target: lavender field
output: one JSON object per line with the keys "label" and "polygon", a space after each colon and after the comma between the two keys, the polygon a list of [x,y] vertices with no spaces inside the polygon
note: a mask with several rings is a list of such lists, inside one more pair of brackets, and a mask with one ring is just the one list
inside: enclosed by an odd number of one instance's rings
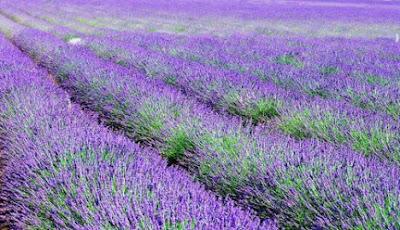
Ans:
{"label": "lavender field", "polygon": [[143,230],[296,229],[312,229],[393,230],[400,229],[400,0],[394,0],[139,0],[0,0],[0,229],[139,229]]}

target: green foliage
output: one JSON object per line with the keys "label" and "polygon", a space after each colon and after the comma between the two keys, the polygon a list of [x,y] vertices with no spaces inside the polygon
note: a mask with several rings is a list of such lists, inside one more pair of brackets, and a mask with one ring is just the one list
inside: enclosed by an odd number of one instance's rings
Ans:
{"label": "green foliage", "polygon": [[[71,181],[61,184],[56,184],[48,188],[45,198],[37,208],[34,202],[26,204],[33,207],[31,209],[37,209],[39,222],[37,225],[32,224],[28,229],[56,229],[56,227],[60,225],[60,221],[56,223],[52,216],[55,215],[62,221],[65,228],[70,228],[70,223],[74,222],[82,226],[85,226],[94,220],[91,218],[85,219],[77,210],[68,204],[68,199],[74,199],[77,197],[78,186],[81,186],[84,190],[83,194],[87,203],[88,210],[93,213],[97,212],[97,208],[94,200],[93,191],[90,190],[91,182],[85,177],[80,177],[77,181],[75,176],[71,176]],[[82,148],[82,150],[78,152],[68,152],[59,155],[51,162],[53,162],[50,168],[36,171],[34,176],[28,180],[32,182],[29,187],[22,187],[20,188],[29,199],[31,191],[40,184],[45,183],[49,180],[56,179],[61,171],[67,171],[74,175],[75,175],[75,171],[74,162],[81,161],[88,165],[94,165],[98,155],[106,162],[112,163],[115,156],[113,152],[106,150],[102,151],[99,155],[94,151],[88,148]],[[116,188],[116,183],[113,179],[113,192]],[[67,188],[66,184],[70,185]]]}
{"label": "green foliage", "polygon": [[328,112],[325,112],[321,118],[315,119],[310,120],[310,129],[314,135],[318,136],[320,138],[324,139],[324,140],[336,143],[344,143],[347,139],[345,133],[343,133],[343,130],[346,130],[350,122],[345,118],[347,117],[339,117],[341,118],[335,117],[332,113]]}
{"label": "green foliage", "polygon": [[103,223],[101,229],[102,230],[119,230],[119,228],[113,225],[108,221],[107,221]]}
{"label": "green foliage", "polygon": [[39,225],[36,226],[32,226],[32,229],[38,230],[43,229],[56,229],[55,222],[54,224],[53,220],[48,217],[48,212],[50,211],[44,204],[39,207],[39,211],[37,215],[40,222]]}
{"label": "green foliage", "polygon": [[222,136],[217,136],[210,134],[206,134],[208,135],[204,135],[203,139],[205,143],[209,146],[210,150],[214,151],[224,156],[226,155],[230,157],[238,157],[242,147],[240,143],[241,141],[239,136],[237,136],[230,134],[226,134]]}
{"label": "green foliage", "polygon": [[129,63],[125,60],[121,59],[117,61],[116,60],[116,64],[120,65],[124,67],[129,67]]}
{"label": "green foliage", "polygon": [[400,228],[400,223],[399,223],[395,221],[399,219],[395,217],[395,215],[399,216],[399,214],[398,213],[394,213],[393,214],[394,210],[398,210],[399,199],[394,196],[388,196],[387,198],[386,196],[385,203],[384,202],[383,206],[377,205],[375,205],[375,212],[379,219],[383,219],[385,223],[390,224],[394,224],[398,227],[396,228]]}
{"label": "green foliage", "polygon": [[393,136],[391,133],[388,133],[378,129],[374,129],[376,130],[371,130],[370,132],[364,131],[351,131],[351,135],[353,146],[354,149],[363,153],[368,156],[374,153],[384,150],[384,149],[389,143]]}
{"label": "green foliage", "polygon": [[177,81],[176,76],[172,75],[169,75],[164,78],[164,82],[170,85],[176,85]]}
{"label": "green foliage", "polygon": [[235,133],[227,134],[221,136],[217,136],[212,134],[207,134],[203,136],[202,141],[206,147],[204,150],[215,154],[210,156],[202,161],[199,167],[200,175],[201,178],[209,178],[214,176],[212,175],[224,175],[217,189],[222,194],[236,194],[239,188],[248,182],[249,177],[257,167],[254,156],[246,155],[245,151],[251,151],[251,140],[244,136],[240,136]]}
{"label": "green foliage", "polygon": [[[361,230],[368,229],[366,230],[385,229],[400,229],[400,222],[396,221],[400,218],[400,214],[394,211],[399,209],[399,200],[397,196],[390,194],[384,199],[384,204],[380,205],[375,203],[373,207],[374,207],[375,211],[374,213],[375,217],[367,219],[366,222],[351,229],[357,230]],[[365,208],[358,210],[361,216],[367,216],[371,214],[371,211]]]}
{"label": "green foliage", "polygon": [[183,25],[176,25],[174,28],[174,32],[178,33],[182,33],[186,31],[186,27]]}
{"label": "green foliage", "polygon": [[254,170],[258,168],[258,165],[256,161],[259,160],[256,158],[247,157],[243,159],[241,159],[241,175],[245,176],[249,176],[252,173],[256,171]]}
{"label": "green foliage", "polygon": [[375,205],[375,212],[378,216],[378,218],[384,220],[383,222],[387,224],[387,226],[391,225],[392,224],[394,225],[396,229],[400,229],[400,222],[396,222],[399,218],[400,217],[400,213],[394,211],[399,209],[399,200],[398,196],[392,195],[390,195],[385,198],[385,202],[382,206],[378,205]]}
{"label": "green foliage", "polygon": [[311,96],[315,97],[316,96],[326,99],[330,97],[331,97],[331,92],[327,89],[325,89],[318,87],[314,89],[306,89],[306,93]]}
{"label": "green foliage", "polygon": [[115,154],[107,150],[106,150],[102,152],[102,160],[111,164],[113,164],[115,160]]}
{"label": "green foliage", "polygon": [[57,80],[60,82],[62,82],[68,79],[69,76],[74,69],[76,69],[77,64],[72,62],[68,62],[66,63],[65,63],[58,69],[57,74]]}
{"label": "green foliage", "polygon": [[327,67],[323,67],[321,70],[321,74],[324,75],[330,75],[339,73],[339,69],[340,70],[338,67],[332,66],[325,66]]}
{"label": "green foliage", "polygon": [[231,114],[233,114],[252,119],[253,123],[258,124],[256,123],[265,122],[272,118],[280,115],[279,110],[281,107],[282,103],[276,99],[270,98],[263,98],[253,104],[245,105],[246,107],[244,109],[240,97],[240,92],[232,91],[226,95],[224,99],[225,99],[224,104],[228,105],[228,109]]}
{"label": "green foliage", "polygon": [[351,89],[349,89],[347,90],[349,97],[350,95],[353,104],[363,109],[372,109],[376,108],[375,104],[371,101],[366,93],[361,93],[355,92]]}
{"label": "green foliage", "polygon": [[244,184],[257,167],[257,163],[253,159],[247,158],[238,160],[239,165],[235,165],[232,169],[232,165],[226,163],[230,161],[222,159],[221,163],[221,159],[211,158],[213,159],[203,160],[200,165],[199,168],[200,177],[205,179],[211,177],[214,175],[220,175],[222,169],[226,179],[222,181],[222,183],[218,189],[220,193],[225,194],[236,194],[240,186]]}
{"label": "green foliage", "polygon": [[[59,171],[63,170],[72,166],[76,156],[74,155],[77,153],[67,152],[64,154],[60,155],[60,156],[53,164],[53,168],[58,171]],[[82,153],[78,154],[79,155]]]}
{"label": "green foliage", "polygon": [[253,74],[259,78],[260,79],[264,81],[271,80],[271,78],[267,73],[260,69],[257,69],[253,71],[252,74]]}
{"label": "green foliage", "polygon": [[346,118],[339,118],[335,117],[332,113],[328,112],[323,113],[322,117],[311,117],[310,111],[306,110],[296,114],[289,118],[283,120],[280,126],[281,130],[290,135],[300,140],[313,137],[312,136],[331,142],[338,143],[344,143],[347,139],[345,133],[342,131],[348,126],[349,122]]}
{"label": "green foliage", "polygon": [[[271,188],[271,191],[274,196],[285,202],[289,199],[292,199],[290,191],[296,191],[301,194],[305,194],[305,199],[311,199],[315,201],[314,199],[319,199],[320,195],[315,187],[307,187],[304,182],[301,178],[295,177],[288,175],[284,175],[286,176],[282,176],[275,186]],[[291,216],[296,224],[289,225],[284,227],[291,229],[297,229],[301,227],[312,228],[308,225],[311,223],[314,216],[313,212],[306,207],[305,207],[303,203],[295,203],[290,207],[292,215]],[[293,172],[295,175],[297,171],[306,169],[301,165],[296,168],[289,169]],[[303,202],[308,202],[304,200]]]}
{"label": "green foliage", "polygon": [[[170,54],[172,56],[176,57],[180,57],[183,52],[182,52],[179,50],[175,48],[172,48],[167,50],[168,54]],[[166,49],[163,48],[158,48],[163,51],[164,50]]]}
{"label": "green foliage", "polygon": [[[182,220],[180,221],[176,220],[172,221],[168,219],[165,219],[168,217],[166,217],[160,221],[163,221],[163,226],[162,230],[188,230],[195,229],[196,227],[196,221],[195,219],[191,220]],[[139,224],[138,229],[143,230],[153,230],[154,226],[151,223],[153,222],[147,217],[142,217],[139,222]],[[104,228],[107,229],[115,229],[113,228]]]}
{"label": "green foliage", "polygon": [[386,112],[390,115],[395,119],[399,119],[400,117],[400,103],[391,103],[389,104],[388,104],[386,108]]}
{"label": "green foliage", "polygon": [[235,157],[239,155],[240,148],[237,147],[239,147],[238,145],[240,140],[236,137],[234,136],[224,135],[222,138],[218,139],[218,147],[220,150],[221,151],[229,154],[229,156]]}
{"label": "green foliage", "polygon": [[152,230],[151,220],[148,217],[144,216],[139,220],[139,222],[138,229],[143,230]]}
{"label": "green foliage", "polygon": [[79,17],[80,18],[75,19],[79,22],[83,24],[84,24],[95,27],[99,25],[99,21],[98,23],[95,19],[91,19]]}
{"label": "green foliage", "polygon": [[256,104],[256,105],[247,111],[246,112],[251,119],[252,119],[254,123],[264,122],[268,119],[270,119],[274,117],[279,116],[279,109],[281,104],[278,100],[272,99],[260,99]]}
{"label": "green foliage", "polygon": [[170,75],[175,76],[175,74],[174,70],[172,70],[170,66],[164,64],[159,62],[159,61],[153,59],[151,60],[147,60],[144,62],[141,60],[137,60],[136,66],[145,72],[146,76],[150,77],[151,78],[158,78],[161,76],[166,76]]}
{"label": "green foliage", "polygon": [[246,67],[238,64],[232,63],[227,63],[226,66],[227,69],[236,71],[237,72],[242,73],[246,73],[249,69]]}
{"label": "green foliage", "polygon": [[52,172],[46,169],[40,169],[42,170],[38,170],[37,174],[43,179],[49,178],[54,175],[52,173]]}
{"label": "green foliage", "polygon": [[195,229],[196,225],[196,221],[194,220],[189,221],[187,220],[179,221],[174,223],[167,220],[168,221],[165,221],[163,228],[163,230],[184,230]]}
{"label": "green foliage", "polygon": [[194,147],[195,147],[193,142],[187,134],[185,130],[181,129],[176,129],[173,133],[166,141],[166,146],[162,153],[168,160],[168,161],[173,163],[177,161],[184,155],[185,151],[189,151],[194,149]]}
{"label": "green foliage", "polygon": [[280,74],[272,74],[271,77],[271,79],[276,85],[281,87],[287,90],[296,89],[300,89],[298,84],[297,84],[295,80],[288,78],[282,78],[278,75]]}
{"label": "green foliage", "polygon": [[142,107],[138,112],[138,120],[136,124],[135,123],[133,129],[135,129],[137,137],[140,140],[145,140],[154,138],[162,129],[164,127],[165,121],[165,115],[162,107],[158,107],[150,102],[149,103],[145,103]]}
{"label": "green foliage", "polygon": [[85,148],[83,148],[80,152],[76,153],[74,153],[82,159],[80,160],[82,160],[87,163],[94,163],[96,159],[96,152],[91,149]]}
{"label": "green foliage", "polygon": [[301,61],[297,59],[297,57],[291,54],[287,54],[283,55],[276,57],[275,61],[277,62],[275,63],[286,65],[290,65],[297,68],[303,68],[304,66],[304,65]]}
{"label": "green foliage", "polygon": [[367,74],[366,79],[367,82],[371,84],[374,84],[384,86],[388,85],[390,82],[386,79],[376,75],[371,74]]}
{"label": "green foliage", "polygon": [[336,144],[348,143],[352,145],[353,149],[362,153],[368,156],[372,154],[379,154],[388,157],[397,162],[400,158],[398,149],[392,152],[387,156],[388,152],[384,152],[387,146],[389,146],[395,136],[393,133],[378,128],[374,128],[370,130],[355,130],[351,128],[351,121],[345,116],[337,116],[329,112],[325,112],[319,117],[312,116],[307,110],[303,112],[297,113],[290,117],[283,120],[279,126],[284,133],[288,134],[297,139],[301,140],[307,138],[315,137]]}
{"label": "green foliage", "polygon": [[147,31],[153,33],[153,32],[157,32],[158,30],[158,28],[153,26],[150,26],[146,28]]}
{"label": "green foliage", "polygon": [[218,67],[218,68],[229,69],[229,67],[228,63],[225,62],[218,59],[210,59],[212,60],[207,60],[206,63],[210,65]]}
{"label": "green foliage", "polygon": [[306,114],[297,114],[294,116],[283,120],[279,126],[282,131],[287,134],[288,134],[293,137],[300,140],[304,139],[309,138],[311,137],[311,133],[307,130],[307,127],[305,121],[306,116],[303,116]]}
{"label": "green foliage", "polygon": [[94,51],[98,56],[108,59],[110,59],[115,56],[115,55],[119,53],[123,53],[125,51],[116,49],[118,50],[109,49],[105,46],[103,44],[97,43],[90,43],[89,45],[90,49]]}
{"label": "green foliage", "polygon": [[307,207],[299,207],[294,209],[294,218],[296,221],[297,224],[298,222],[300,226],[308,226],[306,225],[311,222],[310,217],[314,215],[313,214]]}
{"label": "green foliage", "polygon": [[201,178],[202,177],[206,178],[210,176],[217,168],[218,160],[214,158],[214,159],[203,160],[200,164],[199,168],[199,172]]}
{"label": "green foliage", "polygon": [[224,183],[223,189],[222,193],[225,195],[232,194],[236,194],[243,181],[243,177],[235,176],[233,176],[229,178],[229,180]]}
{"label": "green foliage", "polygon": [[115,196],[117,193],[118,186],[117,184],[116,177],[112,177],[112,181],[111,190],[113,196]]}
{"label": "green foliage", "polygon": [[200,62],[202,58],[200,55],[192,54],[187,54],[189,60],[192,61],[196,62]]}
{"label": "green foliage", "polygon": [[64,222],[65,226],[69,226],[69,224],[72,220],[77,223],[83,226],[87,224],[87,220],[84,219],[77,211],[67,204],[67,199],[71,196],[71,192],[64,186],[60,185],[59,186],[49,189],[47,196],[47,200],[40,205],[39,210],[38,217],[40,221],[39,226],[32,226],[32,229],[56,229],[56,222],[51,218],[51,214],[57,213],[55,214]]}
{"label": "green foliage", "polygon": [[228,109],[231,114],[241,115],[244,113],[238,108],[242,107],[240,105],[240,93],[237,91],[233,90],[224,95],[224,100],[223,104],[227,105],[228,107]]}
{"label": "green foliage", "polygon": [[79,38],[79,36],[72,34],[68,34],[64,36],[63,39],[65,42],[68,42],[73,39],[78,38]]}

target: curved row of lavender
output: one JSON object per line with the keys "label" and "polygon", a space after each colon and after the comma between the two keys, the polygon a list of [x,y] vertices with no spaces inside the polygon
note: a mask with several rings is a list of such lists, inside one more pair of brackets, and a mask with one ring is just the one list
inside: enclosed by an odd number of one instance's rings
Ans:
{"label": "curved row of lavender", "polygon": [[127,135],[139,141],[154,145],[172,162],[177,162],[196,174],[199,180],[221,194],[233,197],[238,201],[255,209],[261,217],[270,216],[276,217],[282,226],[300,228],[324,227],[343,228],[368,226],[381,229],[394,228],[399,219],[398,213],[399,201],[399,171],[397,167],[382,163],[374,157],[367,159],[345,148],[338,150],[331,146],[314,141],[297,142],[282,136],[272,134],[266,135],[249,134],[240,128],[240,123],[231,118],[226,119],[191,100],[187,99],[178,92],[164,85],[164,83],[151,80],[140,74],[99,59],[82,47],[71,46],[45,33],[34,30],[28,30],[14,38],[15,43],[55,74],[60,84],[70,92],[77,101],[100,114],[109,126],[123,129]]}
{"label": "curved row of lavender", "polygon": [[261,224],[259,219],[236,207],[229,201],[224,203],[197,183],[193,183],[186,173],[174,167],[169,167],[155,152],[141,148],[121,136],[113,134],[105,128],[98,125],[95,117],[85,114],[78,108],[70,103],[68,95],[57,88],[46,77],[46,73],[37,69],[34,63],[3,37],[0,38],[0,136],[2,169],[0,193],[0,226],[12,229],[276,229],[275,224],[268,221]]}
{"label": "curved row of lavender", "polygon": [[[396,146],[398,135],[399,91],[396,83],[396,74],[400,74],[400,65],[388,57],[384,66],[378,60],[370,69],[375,71],[384,70],[383,66],[390,67],[390,71],[381,72],[381,76],[387,83],[387,87],[369,81],[364,82],[348,75],[356,69],[368,68],[366,63],[373,63],[366,57],[367,61],[347,60],[355,63],[351,70],[346,70],[347,74],[337,76],[332,73],[297,73],[290,76],[291,80],[300,81],[296,83],[292,82],[289,89],[285,87],[287,91],[268,81],[263,81],[247,74],[223,71],[207,66],[203,66],[193,60],[185,61],[176,58],[163,55],[140,47],[158,47],[155,49],[178,51],[187,38],[193,46],[186,46],[187,52],[179,55],[186,59],[196,51],[205,53],[210,52],[204,59],[212,62],[225,52],[219,47],[225,47],[223,42],[210,39],[203,42],[198,39],[158,35],[113,33],[105,38],[92,38],[85,42],[102,57],[112,59],[118,64],[126,66],[134,66],[145,71],[150,77],[160,77],[166,82],[191,93],[201,100],[234,114],[249,118],[256,122],[265,121],[272,117],[279,117],[281,121],[279,125],[283,131],[299,139],[314,137],[338,144],[349,143],[356,150],[368,155],[375,154],[382,158],[386,158],[399,163],[399,150]],[[237,41],[228,40],[229,45],[225,53],[230,52],[238,46],[242,47],[239,52],[225,56],[220,65],[229,65],[230,57],[251,62],[251,58],[243,56],[250,53],[268,58],[272,56],[279,57],[276,53],[283,50],[276,51],[272,54],[259,54],[259,50],[249,45],[252,38],[242,38]],[[310,84],[303,82],[306,76],[312,76],[313,80],[306,80],[316,86],[310,94],[296,92],[296,87],[306,87]],[[273,69],[281,68],[281,63],[276,63],[274,67],[269,69],[269,74],[275,73],[281,82],[288,74],[287,70],[279,72]],[[366,56],[370,57],[378,54],[368,47]],[[387,48],[392,52],[386,55],[395,57],[395,50]],[[313,55],[312,59],[318,57],[322,59],[324,55]],[[339,96],[339,92],[344,92],[347,96]],[[342,43],[333,39],[330,43]],[[311,52],[313,47],[302,51]],[[379,80],[378,75],[369,75]],[[345,55],[337,54],[339,59]],[[378,100],[387,101],[382,104]],[[363,74],[368,71],[358,71]],[[352,87],[364,93],[357,92]],[[393,118],[384,113],[389,113]],[[347,90],[343,88],[347,84]],[[383,57],[381,62],[385,62]]]}

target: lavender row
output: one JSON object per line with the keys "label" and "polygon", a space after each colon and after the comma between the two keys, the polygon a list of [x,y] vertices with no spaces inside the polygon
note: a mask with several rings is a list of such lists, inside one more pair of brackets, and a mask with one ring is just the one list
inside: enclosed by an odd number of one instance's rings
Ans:
{"label": "lavender row", "polygon": [[123,66],[140,70],[149,77],[159,79],[172,86],[175,87],[205,103],[211,105],[218,110],[222,110],[234,115],[238,115],[251,120],[255,123],[265,122],[274,117],[279,116],[282,104],[286,97],[290,99],[300,97],[279,89],[272,84],[266,84],[257,79],[239,75],[205,66],[198,63],[185,61],[178,58],[171,57],[133,45],[128,42],[121,42],[110,39],[110,37],[104,38],[92,37],[84,40],[86,45],[98,55],[104,59],[111,60]]}
{"label": "lavender row", "polygon": [[[248,135],[232,120],[231,125],[219,116],[213,115],[202,107],[202,113],[181,97],[178,92],[149,80],[145,77],[128,71],[115,65],[99,60],[82,48],[72,47],[46,34],[30,30],[14,38],[17,44],[56,74],[61,84],[71,92],[75,99],[101,114],[107,120],[109,125],[124,129],[127,135],[145,142],[150,142],[163,150],[164,155],[169,156],[173,153],[181,156],[175,159],[197,174],[199,179],[218,192],[234,197],[240,202],[253,208],[262,216],[275,216],[283,226],[300,228],[325,227],[341,227],[345,228],[367,226],[384,229],[394,228],[398,218],[399,195],[398,168],[380,162],[376,158],[366,159],[345,148],[339,151],[331,146],[312,141],[306,141],[299,143],[278,135]],[[187,106],[192,113],[186,112]],[[185,103],[185,107],[177,106]],[[164,146],[157,143],[164,142]]]}
{"label": "lavender row", "polygon": [[[117,35],[111,35],[104,39],[95,37],[84,39],[84,43],[101,57],[107,60],[111,60],[120,65],[142,71],[150,78],[160,79],[166,83],[178,88],[207,104],[211,104],[214,108],[250,119],[253,123],[268,122],[271,118],[278,117],[278,127],[286,133],[299,139],[315,137],[336,144],[348,144],[356,150],[367,156],[372,155],[400,163],[400,150],[397,145],[398,139],[398,124],[389,117],[383,114],[375,114],[352,106],[345,102],[334,100],[325,100],[308,97],[280,89],[275,86],[243,74],[235,74],[226,71],[222,71],[193,62],[185,61],[154,52],[134,45],[130,45],[130,42],[122,42],[112,38]],[[146,45],[152,44],[152,40],[147,40]]]}
{"label": "lavender row", "polygon": [[35,65],[9,42],[0,36],[0,127],[2,154],[3,165],[2,186],[0,190],[0,223],[12,229],[22,228],[43,229],[130,229],[134,228],[175,229],[276,229],[275,224],[267,221],[263,223],[249,213],[233,206],[231,202],[224,203],[198,184],[193,182],[184,172],[174,167],[170,167],[153,151],[142,149],[121,136],[115,135],[97,124],[95,117],[86,115],[69,101],[69,97],[59,89],[52,85],[44,72],[36,69]]}
{"label": "lavender row", "polygon": [[123,38],[130,42],[134,41],[146,46],[189,60],[196,61],[210,65],[239,72],[247,72],[264,80],[273,82],[283,88],[301,91],[309,95],[325,98],[339,98],[364,109],[385,112],[398,119],[400,114],[398,84],[398,78],[400,71],[398,52],[400,47],[396,43],[386,40],[368,41],[357,39],[350,40],[340,39],[314,39],[292,38],[288,39],[242,36],[235,36],[225,39],[219,39],[212,37],[179,37],[168,35],[159,35],[140,33],[135,33],[127,36],[118,35],[119,39]]}
{"label": "lavender row", "polygon": [[[300,41],[271,41],[267,49],[262,50],[266,43],[259,42],[250,49],[260,51],[254,55],[262,58],[258,61],[250,57],[237,56],[233,63],[243,68],[262,78],[266,78],[285,88],[293,88],[304,92],[310,95],[325,98],[337,98],[351,103],[358,107],[369,110],[387,113],[397,119],[399,118],[399,106],[400,98],[396,80],[400,72],[400,67],[396,58],[396,50],[400,48],[393,43],[383,41],[379,42],[350,41],[337,39],[314,40],[310,41],[300,39]],[[234,56],[234,55],[229,55],[223,59]],[[286,47],[276,49],[271,47]]]}

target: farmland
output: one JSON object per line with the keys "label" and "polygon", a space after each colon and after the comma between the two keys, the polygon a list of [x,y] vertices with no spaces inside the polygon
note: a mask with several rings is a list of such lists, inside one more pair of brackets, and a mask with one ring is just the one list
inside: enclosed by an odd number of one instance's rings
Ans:
{"label": "farmland", "polygon": [[2,0],[0,8],[0,229],[272,229],[400,229],[400,2],[372,0],[312,0],[236,1],[182,0],[164,1],[120,0],[88,1]]}

